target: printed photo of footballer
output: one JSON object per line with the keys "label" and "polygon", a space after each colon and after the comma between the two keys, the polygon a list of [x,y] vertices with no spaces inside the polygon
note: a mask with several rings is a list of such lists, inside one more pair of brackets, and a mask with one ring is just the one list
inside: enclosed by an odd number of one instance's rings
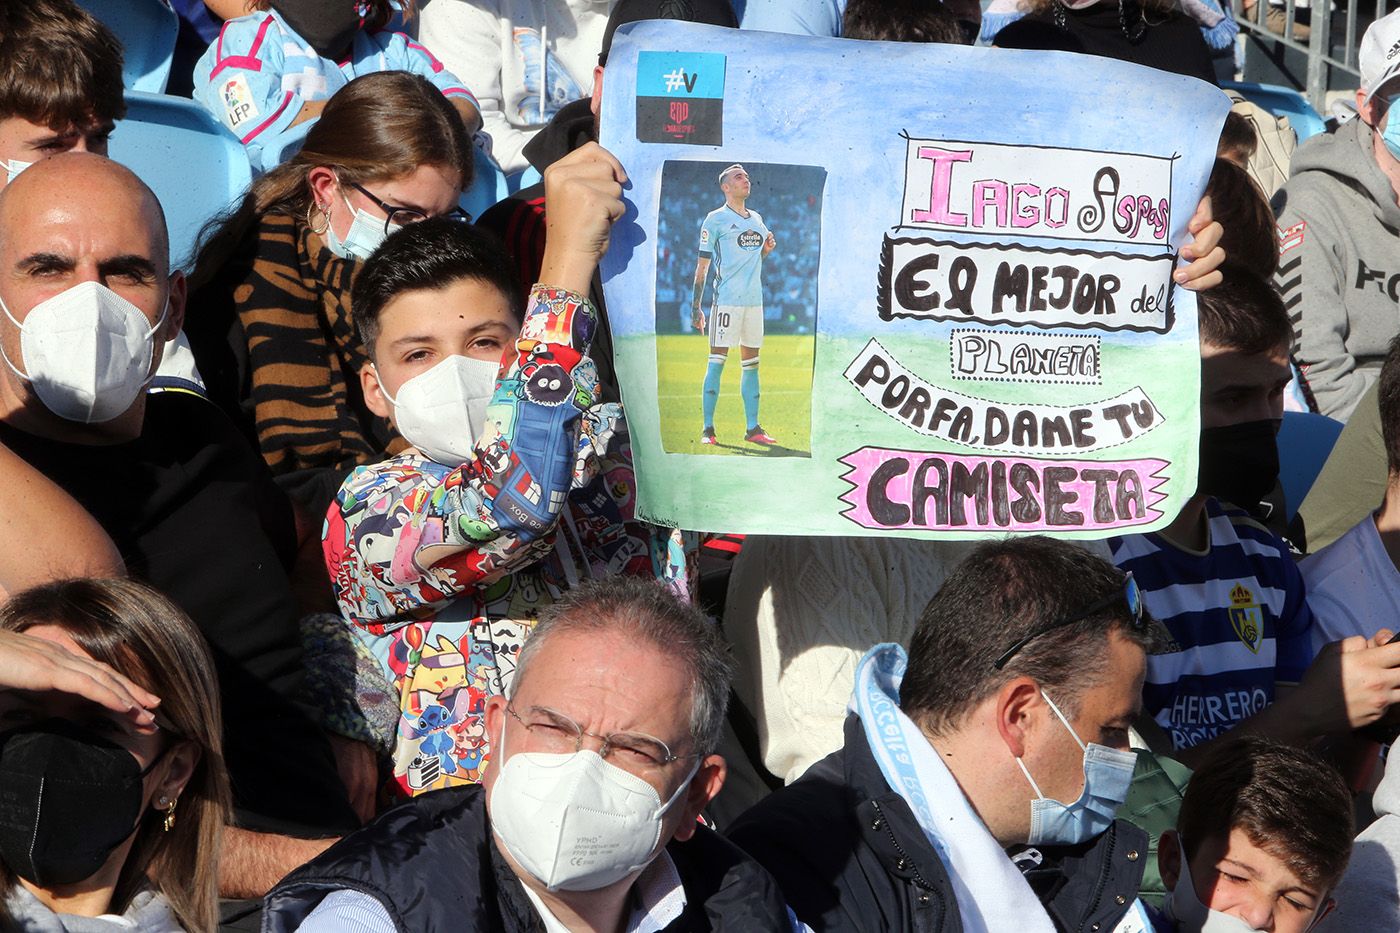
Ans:
{"label": "printed photo of footballer", "polygon": [[663,448],[672,453],[810,457],[810,424],[822,197],[826,173],[822,167],[780,164],[668,161],[662,169],[656,287],[658,390]]}

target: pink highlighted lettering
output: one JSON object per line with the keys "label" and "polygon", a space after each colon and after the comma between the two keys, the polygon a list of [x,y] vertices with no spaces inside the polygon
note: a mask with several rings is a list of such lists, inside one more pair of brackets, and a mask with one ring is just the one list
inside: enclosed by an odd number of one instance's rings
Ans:
{"label": "pink highlighted lettering", "polygon": [[841,514],[862,527],[883,530],[910,529],[977,532],[998,531],[1114,530],[1150,524],[1163,516],[1157,507],[1166,497],[1159,489],[1167,478],[1162,472],[1170,463],[1159,459],[1115,461],[1059,460],[968,455],[865,447],[840,459],[850,470],[843,477],[853,488],[840,498],[850,506]]}
{"label": "pink highlighted lettering", "polygon": [[931,223],[965,228],[968,219],[966,214],[950,211],[949,207],[953,162],[971,162],[973,154],[972,150],[960,150],[954,151],[925,146],[918,149],[917,154],[920,159],[927,159],[933,161],[929,210],[915,208],[912,212],[913,222]]}

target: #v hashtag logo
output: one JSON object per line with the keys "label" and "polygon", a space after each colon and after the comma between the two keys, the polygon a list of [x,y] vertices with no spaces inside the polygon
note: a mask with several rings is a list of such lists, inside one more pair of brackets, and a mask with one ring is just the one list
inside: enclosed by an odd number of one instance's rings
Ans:
{"label": "#v hashtag logo", "polygon": [[690,76],[683,70],[679,68],[664,75],[667,92],[674,92],[684,88],[688,94],[692,91],[699,77],[698,72]]}

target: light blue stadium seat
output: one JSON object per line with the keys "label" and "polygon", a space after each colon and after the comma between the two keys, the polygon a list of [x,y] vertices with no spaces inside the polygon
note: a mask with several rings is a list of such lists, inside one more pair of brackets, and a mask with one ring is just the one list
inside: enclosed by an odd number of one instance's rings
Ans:
{"label": "light blue stadium seat", "polygon": [[1241,82],[1221,82],[1221,88],[1228,90],[1235,90],[1251,102],[1275,115],[1288,117],[1300,143],[1313,135],[1325,131],[1325,121],[1298,91],[1283,86]]}
{"label": "light blue stadium seat", "polygon": [[209,219],[242,197],[253,177],[244,148],[235,137],[193,100],[165,95],[127,91],[127,117],[118,123],[108,151],[113,159],[130,167],[155,192],[165,211],[170,232],[172,261],[181,268],[190,269],[198,232]]}
{"label": "light blue stadium seat", "polygon": [[167,86],[179,25],[177,15],[166,0],[78,0],[79,4],[104,23],[122,43],[124,51],[123,83],[126,89],[152,93],[163,93]]}
{"label": "light blue stadium seat", "polygon": [[509,195],[507,177],[492,158],[479,148],[473,146],[474,157],[475,179],[471,187],[463,193],[459,202],[461,208],[471,214],[473,219],[479,218],[492,206]]}
{"label": "light blue stadium seat", "polygon": [[525,169],[508,177],[509,186],[512,193],[522,190],[542,181],[542,174],[532,165]]}
{"label": "light blue stadium seat", "polygon": [[1281,482],[1283,486],[1288,521],[1292,520],[1325,463],[1344,425],[1329,417],[1317,413],[1286,411],[1276,441],[1279,453]]}

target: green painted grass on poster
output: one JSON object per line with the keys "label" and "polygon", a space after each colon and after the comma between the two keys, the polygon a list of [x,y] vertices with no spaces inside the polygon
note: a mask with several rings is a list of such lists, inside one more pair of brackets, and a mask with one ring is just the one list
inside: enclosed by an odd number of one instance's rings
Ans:
{"label": "green painted grass on poster", "polygon": [[[657,337],[658,389],[662,446],[669,453],[708,455],[772,456],[774,451],[742,440],[747,427],[740,390],[739,348],[731,349],[724,371],[714,420],[719,446],[701,445],[703,383],[709,355],[708,339],[701,334],[665,335]],[[760,359],[760,424],[790,456],[810,456],[811,407],[814,336],[770,335],[765,337]]]}
{"label": "green painted grass on poster", "polygon": [[[837,459],[863,446],[916,450],[934,448],[983,456],[1017,456],[945,443],[914,432],[862,398],[841,373],[867,341],[859,337],[823,338],[814,394],[797,375],[797,360],[812,352],[812,338],[771,337],[764,343],[762,424],[776,435],[791,422],[805,441],[810,414],[815,449],[809,458],[744,444],[737,358],[726,366],[716,425],[722,440],[737,449],[754,447],[756,456],[732,456],[716,462],[713,449],[699,445],[701,387],[707,350],[702,336],[651,336],[623,336],[614,344],[637,466],[639,516],[658,524],[702,530],[786,534],[884,534],[839,517],[851,485],[840,478],[848,471]],[[1001,400],[1022,399],[1057,405],[1093,404],[1136,386],[1144,387],[1164,418],[1151,432],[1089,459],[1122,460],[1163,456],[1176,461],[1168,471],[1164,524],[1195,487],[1199,387],[1195,340],[1179,338],[1154,341],[1153,347],[1127,347],[1106,341],[1103,350],[1103,386],[1040,386],[949,379],[949,345],[947,339],[903,335],[881,341],[901,363],[922,377],[963,394]],[[789,358],[789,389],[802,385],[805,391],[778,399],[768,375],[777,355]],[[969,536],[945,531],[903,531],[899,535],[952,538]],[[1103,532],[1058,531],[1065,537],[1101,537]]]}

